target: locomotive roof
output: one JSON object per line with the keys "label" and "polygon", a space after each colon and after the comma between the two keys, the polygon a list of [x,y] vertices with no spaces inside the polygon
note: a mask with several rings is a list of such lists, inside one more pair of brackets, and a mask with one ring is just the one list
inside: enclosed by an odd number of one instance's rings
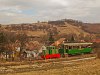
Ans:
{"label": "locomotive roof", "polygon": [[94,43],[64,43],[64,45],[73,46],[85,45],[92,45]]}
{"label": "locomotive roof", "polygon": [[56,47],[54,46],[46,46],[49,47]]}

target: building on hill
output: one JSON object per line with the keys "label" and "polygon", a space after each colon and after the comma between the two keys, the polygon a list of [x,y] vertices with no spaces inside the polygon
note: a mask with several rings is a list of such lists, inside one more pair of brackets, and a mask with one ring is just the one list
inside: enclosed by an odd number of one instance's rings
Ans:
{"label": "building on hill", "polygon": [[100,43],[100,39],[93,39],[92,42],[95,43]]}

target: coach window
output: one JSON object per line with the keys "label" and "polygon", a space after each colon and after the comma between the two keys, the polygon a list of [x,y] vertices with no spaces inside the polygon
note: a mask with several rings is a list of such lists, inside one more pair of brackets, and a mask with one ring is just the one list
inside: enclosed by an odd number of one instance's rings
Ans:
{"label": "coach window", "polygon": [[72,49],[71,45],[70,47],[69,45],[69,49]]}
{"label": "coach window", "polygon": [[79,50],[80,49],[83,47],[79,46]]}

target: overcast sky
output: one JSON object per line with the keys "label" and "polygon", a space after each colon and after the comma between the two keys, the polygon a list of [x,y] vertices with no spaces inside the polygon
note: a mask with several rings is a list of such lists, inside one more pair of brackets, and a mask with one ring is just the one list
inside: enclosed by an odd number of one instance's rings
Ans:
{"label": "overcast sky", "polygon": [[0,0],[0,22],[1,24],[18,23],[30,23],[38,21],[38,20],[41,21],[56,20],[68,18],[82,20],[80,21],[87,22],[100,22],[100,0]]}

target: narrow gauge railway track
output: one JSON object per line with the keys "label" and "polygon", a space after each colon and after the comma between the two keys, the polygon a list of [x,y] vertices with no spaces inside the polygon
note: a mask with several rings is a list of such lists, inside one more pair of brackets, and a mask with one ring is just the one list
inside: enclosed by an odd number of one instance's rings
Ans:
{"label": "narrow gauge railway track", "polygon": [[71,55],[67,57],[62,58],[50,59],[41,60],[29,61],[29,63],[42,63],[53,62],[64,61],[68,61],[73,60],[86,58],[93,57],[97,57],[97,54],[91,53],[87,54],[83,54],[79,55]]}
{"label": "narrow gauge railway track", "polygon": [[91,53],[93,54],[88,54],[80,55],[76,55],[68,57],[62,58],[51,59],[39,60],[26,61],[18,62],[10,62],[4,63],[0,63],[0,67],[4,66],[8,67],[6,66],[13,66],[22,65],[33,64],[37,64],[38,63],[39,64],[44,63],[55,62],[62,61],[66,61],[78,59],[86,58],[93,57],[97,57],[97,54]]}

